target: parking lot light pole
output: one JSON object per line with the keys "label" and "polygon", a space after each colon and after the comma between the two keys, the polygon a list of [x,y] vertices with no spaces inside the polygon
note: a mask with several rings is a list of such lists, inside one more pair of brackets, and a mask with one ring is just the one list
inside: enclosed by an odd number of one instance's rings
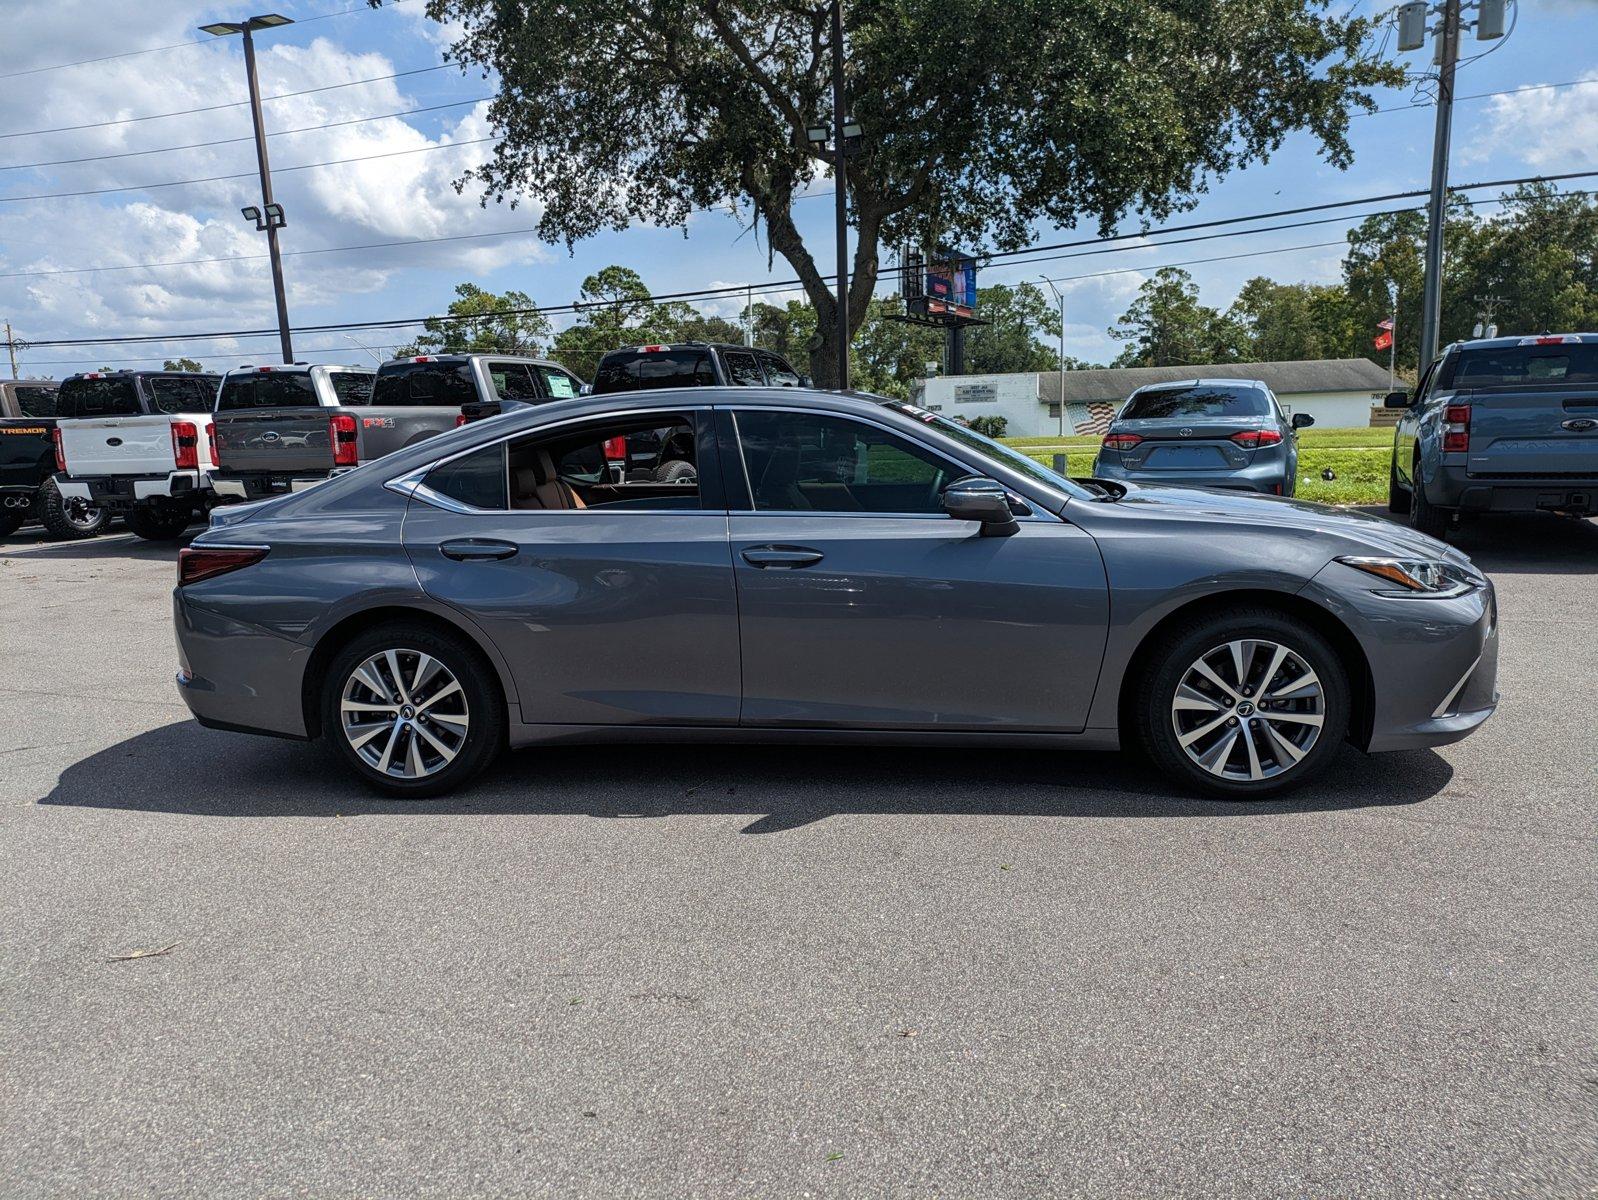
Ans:
{"label": "parking lot light pole", "polygon": [[217,22],[200,27],[200,31],[217,36],[242,35],[250,102],[262,195],[261,209],[250,206],[242,210],[247,219],[252,219],[267,236],[282,354],[284,363],[294,362],[278,235],[277,231],[286,224],[283,208],[273,198],[268,153],[262,113],[252,32],[293,23],[291,18],[277,14],[263,14],[238,22]]}

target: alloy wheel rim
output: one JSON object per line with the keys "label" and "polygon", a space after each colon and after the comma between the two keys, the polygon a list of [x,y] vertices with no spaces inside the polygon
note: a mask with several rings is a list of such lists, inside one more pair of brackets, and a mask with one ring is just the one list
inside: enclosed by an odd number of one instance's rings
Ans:
{"label": "alloy wheel rim", "polygon": [[348,745],[365,764],[386,777],[408,780],[426,778],[446,768],[463,749],[470,729],[470,715],[465,693],[458,679],[439,659],[419,650],[397,647],[372,654],[350,672],[341,691],[340,722]]}
{"label": "alloy wheel rim", "polygon": [[1318,742],[1325,720],[1325,690],[1315,671],[1296,650],[1268,639],[1238,639],[1215,646],[1198,657],[1183,674],[1171,703],[1171,719],[1177,742],[1190,761],[1208,774],[1233,782],[1254,782],[1277,777],[1295,768]]}

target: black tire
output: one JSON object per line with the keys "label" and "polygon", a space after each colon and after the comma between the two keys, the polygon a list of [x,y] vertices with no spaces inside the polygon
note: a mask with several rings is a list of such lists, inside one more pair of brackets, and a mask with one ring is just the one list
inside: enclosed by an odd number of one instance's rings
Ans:
{"label": "black tire", "polygon": [[[442,794],[463,786],[482,772],[498,755],[506,743],[506,705],[498,675],[486,657],[465,639],[420,622],[399,621],[385,624],[361,634],[335,653],[323,677],[320,696],[322,741],[337,758],[370,788],[398,798],[417,799]],[[468,718],[468,728],[452,759],[429,774],[414,779],[383,773],[362,757],[346,734],[341,711],[345,690],[358,668],[373,656],[393,650],[404,671],[415,661],[411,656],[425,654],[437,660],[459,684],[465,700],[460,713]],[[407,729],[390,734],[397,742],[426,744]],[[376,723],[387,724],[387,717],[379,714]],[[421,693],[411,699],[426,703]],[[385,676],[379,682],[392,682]]]}
{"label": "black tire", "polygon": [[128,529],[145,540],[167,542],[179,539],[196,518],[191,510],[152,504],[145,504],[134,507],[125,517]]}
{"label": "black tire", "polygon": [[1402,515],[1411,512],[1411,493],[1402,487],[1397,476],[1395,455],[1390,467],[1390,479],[1388,493],[1387,508],[1390,513]]}
{"label": "black tire", "polygon": [[[1220,615],[1199,616],[1170,631],[1152,651],[1134,692],[1132,716],[1138,741],[1161,771],[1194,791],[1235,800],[1257,799],[1281,793],[1311,780],[1328,766],[1346,737],[1350,708],[1348,676],[1334,649],[1313,628],[1291,616],[1266,608],[1246,608]],[[1273,729],[1293,730],[1295,726],[1278,717],[1270,730],[1262,729],[1265,719],[1255,714],[1247,728],[1238,730],[1240,737],[1253,739],[1257,760],[1280,772],[1260,779],[1222,777],[1196,763],[1180,743],[1174,710],[1178,688],[1195,663],[1231,642],[1261,639],[1284,647],[1316,673],[1320,686],[1320,731],[1298,762],[1289,762],[1286,755],[1273,748]],[[1247,692],[1249,707],[1264,699],[1265,680],[1257,680],[1258,692]],[[1239,769],[1246,769],[1246,743],[1238,741],[1235,753]],[[1262,675],[1270,661],[1262,655],[1263,663],[1249,660],[1250,671]],[[1233,727],[1227,724],[1217,731],[1217,742],[1224,739]],[[1229,750],[1220,762],[1223,771],[1234,758]],[[1235,703],[1236,712],[1243,713],[1243,703]],[[1290,668],[1284,663],[1277,676]]]}
{"label": "black tire", "polygon": [[1445,540],[1451,527],[1453,514],[1452,510],[1431,504],[1427,499],[1417,463],[1412,475],[1413,486],[1410,492],[1411,500],[1409,514],[1411,527],[1417,531],[1440,540]]}
{"label": "black tire", "polygon": [[80,501],[70,501],[63,497],[53,478],[45,481],[39,488],[35,502],[36,517],[52,540],[80,540],[97,536],[109,525],[110,515],[107,510],[90,508]]}
{"label": "black tire", "polygon": [[694,465],[682,460],[673,460],[658,468],[656,472],[656,481],[663,483],[675,483],[685,479],[697,479],[697,471]]}

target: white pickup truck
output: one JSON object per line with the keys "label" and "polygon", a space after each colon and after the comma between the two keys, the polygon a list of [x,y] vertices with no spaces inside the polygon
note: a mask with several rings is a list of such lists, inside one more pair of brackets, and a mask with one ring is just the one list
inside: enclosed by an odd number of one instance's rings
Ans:
{"label": "white pickup truck", "polygon": [[131,531],[149,540],[173,540],[207,512],[213,500],[207,478],[216,463],[211,445],[211,418],[220,376],[185,372],[120,371],[83,373],[68,377],[59,388],[55,441],[61,496],[121,515]]}

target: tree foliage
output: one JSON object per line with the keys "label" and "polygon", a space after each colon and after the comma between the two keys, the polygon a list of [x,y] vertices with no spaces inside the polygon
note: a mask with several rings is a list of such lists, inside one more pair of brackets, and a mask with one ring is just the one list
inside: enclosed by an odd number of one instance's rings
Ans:
{"label": "tree foliage", "polygon": [[448,319],[436,318],[424,322],[424,331],[411,345],[398,348],[396,356],[420,354],[497,353],[536,356],[543,354],[551,331],[551,324],[525,293],[513,290],[497,295],[465,281],[455,288],[456,299],[447,307]]}
{"label": "tree foliage", "polygon": [[1175,268],[1161,268],[1145,282],[1117,325],[1108,330],[1111,336],[1129,343],[1113,365],[1120,367],[1191,365],[1236,361],[1240,356],[1241,330],[1227,316],[1200,301],[1198,289],[1188,272]]}
{"label": "tree foliage", "polygon": [[168,371],[203,372],[203,367],[198,361],[185,357],[180,357],[173,359],[164,360],[162,369]]}
{"label": "tree foliage", "polygon": [[[1290,132],[1306,129],[1334,165],[1349,163],[1349,110],[1370,107],[1369,87],[1398,81],[1398,70],[1361,53],[1369,23],[1333,13],[1325,0],[890,0],[852,0],[847,6],[847,92],[864,136],[848,170],[848,193],[855,238],[849,313],[854,330],[869,320],[882,245],[944,243],[1012,248],[1028,242],[1034,223],[1112,225],[1130,212],[1155,220],[1185,206],[1214,180],[1275,150]],[[817,380],[832,379],[834,304],[829,282],[796,217],[805,192],[823,173],[805,133],[829,113],[830,4],[817,0],[428,0],[428,14],[461,29],[449,57],[501,80],[488,117],[500,139],[490,161],[464,178],[494,202],[536,196],[541,236],[566,243],[638,222],[682,227],[696,208],[739,212],[793,268],[820,320],[808,347]]]}

